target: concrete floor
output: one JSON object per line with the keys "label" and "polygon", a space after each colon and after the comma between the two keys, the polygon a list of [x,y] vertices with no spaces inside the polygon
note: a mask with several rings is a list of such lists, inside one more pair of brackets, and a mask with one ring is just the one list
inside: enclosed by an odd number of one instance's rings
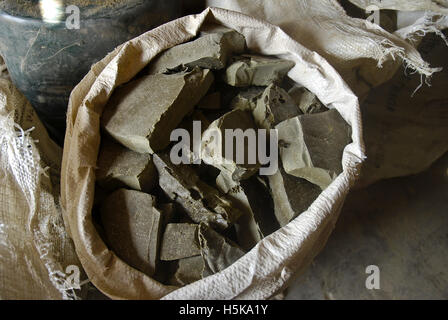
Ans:
{"label": "concrete floor", "polygon": [[[414,176],[384,180],[364,189],[356,190],[350,193],[343,208],[335,229],[326,246],[303,276],[296,280],[287,292],[287,299],[448,299],[448,272],[445,268],[448,264],[448,154],[446,154],[425,172]],[[367,290],[365,284],[367,276],[366,267],[370,265],[377,265],[380,271],[380,290]]]}

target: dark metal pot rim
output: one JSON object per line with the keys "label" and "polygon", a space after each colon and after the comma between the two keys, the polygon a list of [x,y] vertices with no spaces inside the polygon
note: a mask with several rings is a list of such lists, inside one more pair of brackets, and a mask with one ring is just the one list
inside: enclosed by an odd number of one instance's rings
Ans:
{"label": "dark metal pot rim", "polygon": [[[108,11],[100,12],[92,14],[82,15],[82,9],[81,12],[81,18],[87,20],[95,20],[114,17],[118,16],[123,17],[127,15],[131,15],[137,9],[142,9],[138,7],[146,5],[151,4],[152,1],[144,0],[143,1],[137,2],[131,5],[128,4],[125,6],[117,8],[113,8]],[[0,9],[0,16],[1,16],[7,19],[13,20],[17,22],[22,22],[38,24],[43,24],[48,26],[52,26],[65,25],[65,19],[58,22],[49,22],[45,21],[40,18],[29,16],[12,13],[4,10]]]}

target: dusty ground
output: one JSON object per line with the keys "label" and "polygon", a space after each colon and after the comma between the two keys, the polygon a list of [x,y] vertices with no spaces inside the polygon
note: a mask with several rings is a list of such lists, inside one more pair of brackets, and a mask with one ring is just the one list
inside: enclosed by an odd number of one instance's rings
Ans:
{"label": "dusty ground", "polygon": [[[381,181],[365,189],[354,191],[348,197],[334,231],[325,248],[304,275],[293,284],[288,292],[287,299],[448,299],[448,273],[446,269],[448,262],[448,154],[446,154],[427,171],[418,175]],[[365,271],[366,267],[371,264],[378,266],[380,271],[380,290],[366,290],[365,282],[368,275]]]}

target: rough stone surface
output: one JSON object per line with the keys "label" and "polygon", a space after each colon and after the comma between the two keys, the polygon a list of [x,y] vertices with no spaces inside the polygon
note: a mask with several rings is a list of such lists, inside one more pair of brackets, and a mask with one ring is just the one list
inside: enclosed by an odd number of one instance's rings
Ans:
{"label": "rough stone surface", "polygon": [[155,199],[153,196],[134,190],[119,189],[110,195],[103,203],[101,210],[101,218],[108,244],[117,256],[133,267],[151,276],[155,273],[157,265],[161,224],[161,213],[154,207]]}
{"label": "rough stone surface", "polygon": [[104,111],[102,118],[102,127],[116,140],[130,149],[142,153],[152,153],[168,146],[171,132],[194,107],[207,92],[214,79],[211,71],[196,68],[189,72],[182,72],[168,75],[162,74],[145,76],[116,89]]}

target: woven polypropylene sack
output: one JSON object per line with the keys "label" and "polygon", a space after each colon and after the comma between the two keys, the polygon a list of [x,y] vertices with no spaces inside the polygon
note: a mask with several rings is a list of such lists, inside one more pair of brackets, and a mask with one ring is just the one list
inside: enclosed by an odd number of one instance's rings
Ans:
{"label": "woven polypropylene sack", "polygon": [[[322,248],[330,235],[350,186],[355,182],[364,154],[359,106],[357,98],[332,66],[323,58],[292,39],[278,27],[243,14],[222,9],[208,8],[200,14],[184,17],[163,25],[121,45],[94,66],[73,91],[70,98],[67,119],[67,129],[63,158],[61,192],[66,222],[69,227],[79,258],[89,278],[100,290],[111,298],[128,299],[262,299],[271,297],[286,287],[293,277],[303,271]],[[223,271],[181,288],[164,285],[129,266],[108,249],[93,225],[91,212],[94,198],[95,171],[100,141],[100,117],[114,88],[129,81],[159,53],[169,48],[190,40],[196,36],[203,25],[209,23],[217,23],[240,32],[245,36],[249,50],[265,55],[270,55],[294,61],[296,66],[287,75],[311,91],[329,108],[336,108],[352,128],[352,143],[345,147],[342,160],[343,171],[320,195],[308,209],[284,227],[265,238],[244,256]]]}
{"label": "woven polypropylene sack", "polygon": [[[28,101],[1,71],[4,70],[0,63],[0,299],[75,299],[81,297],[81,291],[75,291],[75,286],[68,281],[67,268],[76,268],[81,276],[82,270],[72,242],[66,231],[59,202],[59,176],[62,154],[62,150],[49,137],[45,129]],[[80,285],[82,279],[77,279]]]}

